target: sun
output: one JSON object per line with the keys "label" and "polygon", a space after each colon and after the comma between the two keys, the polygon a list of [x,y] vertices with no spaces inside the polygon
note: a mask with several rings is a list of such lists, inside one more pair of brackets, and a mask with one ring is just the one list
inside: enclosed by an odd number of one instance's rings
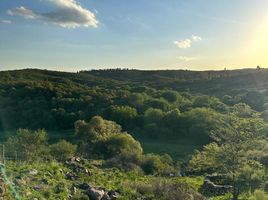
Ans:
{"label": "sun", "polygon": [[268,13],[265,17],[260,20],[256,21],[251,27],[248,34],[249,36],[247,40],[245,41],[244,45],[241,49],[240,60],[241,64],[247,67],[251,67],[258,66],[268,68]]}
{"label": "sun", "polygon": [[265,19],[260,25],[260,26],[257,30],[255,37],[252,44],[253,56],[255,56],[255,58],[259,60],[259,64],[265,67],[268,67],[268,14]]}

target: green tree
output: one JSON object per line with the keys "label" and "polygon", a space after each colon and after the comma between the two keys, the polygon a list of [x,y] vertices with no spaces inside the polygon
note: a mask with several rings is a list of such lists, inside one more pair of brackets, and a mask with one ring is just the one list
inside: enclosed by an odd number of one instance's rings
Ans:
{"label": "green tree", "polygon": [[172,103],[176,102],[180,96],[181,99],[181,97],[179,93],[175,91],[169,90],[170,91],[165,91],[162,93],[162,97],[168,101]]}
{"label": "green tree", "polygon": [[94,116],[88,123],[82,120],[76,121],[75,124],[75,132],[79,139],[90,143],[102,140],[106,140],[109,136],[123,132],[122,131],[121,126],[112,121],[104,120],[102,117],[98,116]]}
{"label": "green tree", "polygon": [[152,123],[156,123],[162,120],[164,116],[164,112],[162,110],[153,108],[149,108],[149,109],[145,111],[144,116],[145,122],[148,124]]}
{"label": "green tree", "polygon": [[136,163],[140,161],[139,160],[143,152],[142,148],[139,142],[134,139],[131,135],[124,133],[126,134],[119,134],[113,135],[106,140],[104,144],[105,152],[106,155],[111,158],[112,157],[116,157],[120,158],[121,161],[126,162],[132,162]]}
{"label": "green tree", "polygon": [[211,101],[209,97],[210,96],[206,96],[204,95],[202,96],[197,96],[194,101],[193,104],[194,107],[209,107],[211,103]]}
{"label": "green tree", "polygon": [[[257,148],[260,152],[265,150],[258,146],[260,143],[267,143],[267,141],[263,138],[262,131],[264,127],[262,121],[241,119],[233,119],[230,123],[230,128],[222,128],[211,133],[211,137],[216,141],[205,146],[202,151],[196,153],[192,158],[190,162],[191,169],[202,171],[215,172],[219,174],[225,174],[233,188],[232,194],[233,196],[233,200],[237,200],[241,192],[258,187],[262,183],[265,172],[265,168],[259,161],[258,153],[255,152]],[[255,151],[254,155],[251,151]]]}
{"label": "green tree", "polygon": [[112,106],[110,110],[110,117],[111,119],[124,127],[130,127],[131,123],[133,126],[133,123],[138,114],[136,109],[129,106]]}

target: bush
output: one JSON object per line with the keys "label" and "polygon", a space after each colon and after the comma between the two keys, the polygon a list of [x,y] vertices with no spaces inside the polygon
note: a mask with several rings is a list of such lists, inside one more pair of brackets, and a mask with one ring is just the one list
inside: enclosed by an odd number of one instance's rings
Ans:
{"label": "bush", "polygon": [[136,163],[138,162],[143,151],[141,146],[139,142],[134,139],[131,135],[127,134],[116,134],[107,139],[108,140],[104,142],[104,154],[109,158],[115,157],[120,158],[122,162],[131,162]]}
{"label": "bush", "polygon": [[64,161],[71,157],[73,157],[75,155],[77,148],[77,146],[70,143],[64,140],[62,140],[57,143],[50,145],[50,153],[54,159],[58,160],[59,161]]}
{"label": "bush", "polygon": [[109,114],[111,119],[123,126],[124,128],[128,127],[132,124],[133,126],[133,120],[138,116],[137,111],[136,109],[129,106],[111,106],[110,110],[109,108],[110,113]]}
{"label": "bush", "polygon": [[174,168],[172,159],[169,155],[165,155],[161,156],[154,154],[147,154],[145,155],[144,155],[142,160],[141,167],[146,174],[162,174],[175,171],[174,170]]}
{"label": "bush", "polygon": [[102,117],[98,116],[94,116],[88,123],[82,120],[76,121],[75,124],[75,131],[78,138],[82,140],[90,143],[98,141],[105,140],[110,136],[116,134],[121,133],[121,126],[112,121],[104,120]]}
{"label": "bush", "polygon": [[146,197],[144,199],[153,199],[172,200],[205,200],[205,198],[200,194],[194,190],[190,188],[187,184],[183,183],[179,183],[179,182],[175,183],[165,179],[156,179],[156,180],[150,183],[138,182],[133,184],[133,183],[128,186],[134,189],[144,197]]}
{"label": "bush", "polygon": [[6,154],[10,157],[15,158],[19,160],[26,161],[34,161],[38,160],[43,159],[45,158],[48,152],[47,151],[47,133],[43,130],[31,131],[27,129],[19,129],[16,135],[9,138],[5,144],[6,146]]}

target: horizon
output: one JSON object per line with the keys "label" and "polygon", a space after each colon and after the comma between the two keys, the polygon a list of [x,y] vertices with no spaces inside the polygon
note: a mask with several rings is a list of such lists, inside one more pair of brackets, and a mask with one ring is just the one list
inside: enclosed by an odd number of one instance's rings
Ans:
{"label": "horizon", "polygon": [[75,73],[93,71],[100,71],[111,70],[115,70],[119,69],[120,70],[139,71],[145,71],[149,72],[160,71],[181,71],[200,72],[212,72],[231,71],[252,70],[256,70],[260,67],[261,70],[268,70],[268,67],[263,67],[257,66],[258,67],[235,68],[229,69],[225,68],[221,69],[206,69],[202,70],[186,69],[179,69],[181,68],[173,69],[148,69],[130,68],[122,68],[118,67],[110,68],[93,68],[83,69],[75,71],[69,71],[61,69],[56,69],[38,68],[32,68],[30,67],[26,68],[8,69],[4,69],[2,70],[0,66],[0,72],[10,72],[15,71],[32,70],[49,71],[54,72],[71,73]]}
{"label": "horizon", "polygon": [[170,0],[166,2],[158,0],[127,2],[120,0],[115,2],[91,0],[70,0],[14,1],[2,0],[0,4],[0,70],[13,70],[29,68],[35,68],[59,71],[74,72],[82,70],[124,68],[143,70],[181,70],[202,71],[227,69],[228,70],[261,67],[268,68],[268,2],[264,0],[257,1],[245,0],[212,2],[208,0],[194,0],[186,2],[182,0]]}

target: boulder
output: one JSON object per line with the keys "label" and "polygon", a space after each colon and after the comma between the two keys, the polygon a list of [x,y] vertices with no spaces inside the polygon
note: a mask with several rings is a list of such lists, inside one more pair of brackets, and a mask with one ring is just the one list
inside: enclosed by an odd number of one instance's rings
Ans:
{"label": "boulder", "polygon": [[85,183],[81,183],[83,184],[78,184],[77,187],[82,190],[89,190],[87,189],[91,188],[89,184]]}
{"label": "boulder", "polygon": [[202,189],[203,193],[210,195],[223,195],[232,191],[232,186],[228,185],[217,185],[213,183],[213,182],[208,179],[205,179],[204,183],[203,184]]}
{"label": "boulder", "polygon": [[107,194],[108,194],[110,200],[114,200],[118,198],[119,196],[119,191],[110,190],[110,192],[109,190]]}
{"label": "boulder", "polygon": [[102,200],[103,196],[104,198],[105,192],[103,189],[91,188],[89,189],[85,192],[91,200]]}

